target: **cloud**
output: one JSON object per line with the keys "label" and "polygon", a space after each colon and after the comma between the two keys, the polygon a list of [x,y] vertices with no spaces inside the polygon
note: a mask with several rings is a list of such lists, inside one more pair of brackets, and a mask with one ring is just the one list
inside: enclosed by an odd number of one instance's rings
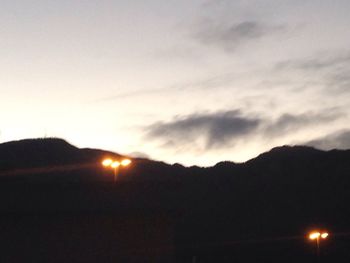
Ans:
{"label": "cloud", "polygon": [[174,147],[183,145],[196,144],[201,144],[201,148],[205,150],[224,147],[232,144],[236,140],[242,139],[250,134],[258,128],[261,121],[259,118],[247,117],[243,116],[239,110],[235,110],[231,111],[224,111],[213,113],[194,114],[182,117],[175,118],[174,120],[167,122],[158,122],[147,127],[147,137],[151,139],[155,139],[163,141],[166,146]]}
{"label": "cloud", "polygon": [[[308,87],[313,88],[317,87],[323,89],[326,93],[335,92],[331,95],[350,93],[350,51],[348,52],[334,52],[337,54],[324,53],[320,53],[314,56],[307,58],[282,61],[273,66],[272,73],[277,76],[276,80],[261,81],[259,85],[268,89],[274,87],[279,87],[283,86],[285,90],[301,92]],[[186,81],[173,84],[166,88],[141,89],[132,91],[122,92],[112,95],[88,101],[94,103],[118,100],[122,99],[156,95],[187,90],[206,90],[222,88],[229,89],[234,89],[234,87],[238,87],[240,82],[244,81],[254,86],[254,79],[250,78],[251,72],[238,73],[234,71],[228,71],[208,77],[201,80],[191,81]],[[258,37],[258,24],[254,25],[239,26],[245,28],[240,31],[253,31],[250,33],[245,33],[253,38],[254,34]],[[282,71],[286,71],[288,75],[292,71],[297,71],[298,78],[281,79],[277,78]],[[230,41],[226,41],[229,49],[241,43],[238,39],[237,43],[230,46]],[[305,79],[300,77],[300,72],[304,73]],[[254,71],[253,74],[261,74],[257,71]],[[218,31],[216,34],[220,34]]]}
{"label": "cloud", "polygon": [[328,88],[329,86],[334,92],[334,90],[341,93],[346,93],[350,92],[350,64],[348,68],[346,68],[337,70],[335,69],[333,73],[328,76],[326,84]]}
{"label": "cloud", "polygon": [[285,71],[289,72],[292,71],[297,71],[299,75],[300,72],[304,73],[304,77],[309,81],[316,83],[321,87],[327,92],[337,92],[333,95],[348,93],[350,90],[350,52],[349,51],[345,52],[333,52],[336,54],[324,53],[318,54],[313,57],[304,59],[288,60],[278,63],[275,67],[276,72]]}
{"label": "cloud", "polygon": [[211,113],[197,113],[184,116],[176,117],[172,120],[165,122],[158,122],[145,127],[146,135],[146,140],[161,142],[161,147],[165,147],[180,152],[195,152],[201,154],[208,151],[213,151],[227,149],[234,147],[242,143],[251,142],[259,138],[272,139],[280,139],[299,131],[319,126],[323,126],[337,120],[345,115],[336,109],[330,109],[323,112],[307,112],[299,114],[286,113],[281,115],[275,119],[270,119],[267,117],[255,116],[243,114],[241,110],[236,110],[222,111]]}
{"label": "cloud", "polygon": [[317,113],[312,112],[308,112],[300,114],[293,114],[287,113],[282,115],[272,122],[266,125],[265,129],[265,133],[267,137],[269,137],[286,134],[299,130],[306,127],[318,125],[331,122],[336,120],[344,115],[340,113],[335,109],[331,109],[326,111]]}
{"label": "cloud", "polygon": [[338,55],[324,53],[315,55],[314,57],[301,59],[291,60],[282,61],[276,65],[276,69],[295,69],[300,70],[317,71],[336,67],[347,66],[350,64],[350,52],[346,52],[342,54],[336,54]]}
{"label": "cloud", "polygon": [[350,130],[344,130],[334,133],[330,134],[321,138],[320,138],[307,142],[306,145],[312,146],[316,148],[324,150],[339,149],[350,149]]}
{"label": "cloud", "polygon": [[237,23],[215,22],[210,19],[206,19],[197,25],[196,31],[194,35],[194,38],[201,43],[206,45],[217,46],[229,52],[235,51],[240,45],[259,39],[265,36],[279,31],[285,27],[281,26],[274,26],[266,25],[262,23],[255,21],[242,21]]}

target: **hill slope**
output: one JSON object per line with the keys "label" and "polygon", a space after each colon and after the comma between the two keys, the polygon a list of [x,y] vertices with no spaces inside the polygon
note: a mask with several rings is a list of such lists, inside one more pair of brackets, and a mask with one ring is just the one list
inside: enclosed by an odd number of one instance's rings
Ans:
{"label": "hill slope", "polygon": [[[127,263],[131,257],[134,262],[145,262],[145,256],[153,262],[191,262],[192,256],[197,255],[201,262],[276,262],[309,262],[314,259],[312,244],[305,242],[304,234],[313,227],[329,229],[334,237],[328,243],[324,257],[332,262],[349,262],[350,254],[347,248],[350,244],[346,234],[350,231],[350,151],[332,151],[326,152],[303,146],[275,148],[243,164],[223,162],[209,168],[186,167],[143,159],[134,159],[131,167],[123,170],[117,184],[112,183],[112,171],[103,169],[99,163],[105,156],[122,157],[118,154],[92,149],[79,149],[61,140],[29,140],[0,144],[0,204],[4,236],[9,240],[23,240],[23,233],[15,231],[19,227],[37,242],[44,241],[48,254],[36,252],[37,246],[35,242],[30,245],[22,243],[9,248],[5,255],[13,256],[16,250],[25,247],[23,257],[17,255],[20,261],[30,255],[48,262],[75,262],[85,253],[84,262],[114,262],[115,258]],[[62,255],[55,261],[51,256],[60,242],[71,242],[80,243],[73,249],[59,248]],[[106,251],[104,246],[111,242],[116,250]],[[52,234],[43,234],[54,229]],[[96,250],[85,250],[94,246]],[[127,240],[123,247],[123,239]],[[19,226],[12,223],[19,222]]]}

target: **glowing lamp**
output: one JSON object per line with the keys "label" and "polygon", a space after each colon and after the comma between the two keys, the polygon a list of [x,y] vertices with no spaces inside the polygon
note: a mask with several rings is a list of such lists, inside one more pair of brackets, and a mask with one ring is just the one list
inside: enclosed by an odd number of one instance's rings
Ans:
{"label": "glowing lamp", "polygon": [[112,162],[113,163],[112,159],[105,159],[104,161],[103,159],[102,165],[105,167],[111,166]]}
{"label": "glowing lamp", "polygon": [[312,240],[318,239],[321,235],[321,233],[319,232],[312,232],[311,234],[310,232],[309,238]]}
{"label": "glowing lamp", "polygon": [[121,165],[126,166],[128,166],[131,162],[131,160],[127,159],[125,159],[121,161]]}
{"label": "glowing lamp", "polygon": [[322,239],[326,239],[329,235],[326,231],[325,233],[322,233],[321,236]]}
{"label": "glowing lamp", "polygon": [[116,168],[120,166],[120,162],[116,161],[115,161],[111,163],[111,167],[114,168]]}
{"label": "glowing lamp", "polygon": [[119,168],[121,166],[128,166],[132,161],[128,159],[124,159],[121,161],[119,161],[113,160],[109,158],[104,160],[103,159],[102,164],[105,168],[106,167],[112,168],[114,171],[114,183],[116,183],[119,171],[118,167]]}

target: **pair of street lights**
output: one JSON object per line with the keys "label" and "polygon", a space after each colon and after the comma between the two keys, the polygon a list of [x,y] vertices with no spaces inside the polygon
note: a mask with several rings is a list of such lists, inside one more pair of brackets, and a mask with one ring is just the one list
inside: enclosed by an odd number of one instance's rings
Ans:
{"label": "pair of street lights", "polygon": [[105,159],[102,161],[102,165],[107,168],[110,168],[114,170],[114,183],[116,183],[118,175],[119,169],[121,166],[125,166],[123,167],[130,165],[132,161],[129,159],[124,159],[120,161],[116,160],[115,160],[108,158],[109,159]]}
{"label": "pair of street lights", "polygon": [[320,262],[320,241],[328,238],[329,234],[329,233],[325,231],[319,232],[321,231],[314,231],[309,234],[309,239],[313,241],[316,241],[317,257],[317,261]]}

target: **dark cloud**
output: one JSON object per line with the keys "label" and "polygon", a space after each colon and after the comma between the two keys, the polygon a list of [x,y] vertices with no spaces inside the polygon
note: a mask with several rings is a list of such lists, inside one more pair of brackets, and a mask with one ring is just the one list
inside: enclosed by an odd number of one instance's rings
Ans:
{"label": "dark cloud", "polygon": [[227,51],[234,51],[237,47],[250,41],[255,40],[267,35],[280,31],[284,26],[269,26],[259,22],[255,21],[245,21],[237,23],[217,23],[213,21],[208,19],[203,21],[199,25],[196,31],[195,35],[195,39],[204,44],[218,46],[222,48]]}
{"label": "dark cloud", "polygon": [[331,109],[325,112],[317,113],[309,112],[301,114],[283,114],[277,119],[266,126],[265,131],[266,136],[269,137],[279,135],[287,134],[290,132],[296,131],[309,126],[313,126],[317,125],[331,122],[336,120],[344,115],[340,113],[335,109]]}
{"label": "dark cloud", "polygon": [[242,116],[241,112],[238,109],[233,111],[228,111],[203,114],[194,114],[177,118],[172,121],[155,123],[147,128],[147,137],[153,139],[158,139],[163,141],[168,146],[175,146],[185,144],[197,143],[200,139],[203,143],[202,147],[207,150],[214,148],[220,148],[232,144],[235,140],[240,139],[248,135],[257,129],[261,121],[259,118],[254,118]]}
{"label": "dark cloud", "polygon": [[344,130],[333,133],[324,137],[313,140],[306,143],[306,145],[312,146],[316,148],[325,150],[338,149],[350,149],[350,130]]}
{"label": "dark cloud", "polygon": [[307,112],[302,114],[284,114],[274,120],[260,117],[251,117],[244,115],[239,110],[227,111],[223,111],[212,113],[193,114],[186,116],[178,117],[171,121],[154,123],[146,128],[146,138],[154,141],[161,141],[163,146],[170,148],[202,152],[208,150],[219,149],[231,147],[242,140],[253,139],[256,134],[268,139],[281,137],[302,129],[322,125],[328,124],[344,116],[344,115],[335,109],[331,109],[320,113]]}

